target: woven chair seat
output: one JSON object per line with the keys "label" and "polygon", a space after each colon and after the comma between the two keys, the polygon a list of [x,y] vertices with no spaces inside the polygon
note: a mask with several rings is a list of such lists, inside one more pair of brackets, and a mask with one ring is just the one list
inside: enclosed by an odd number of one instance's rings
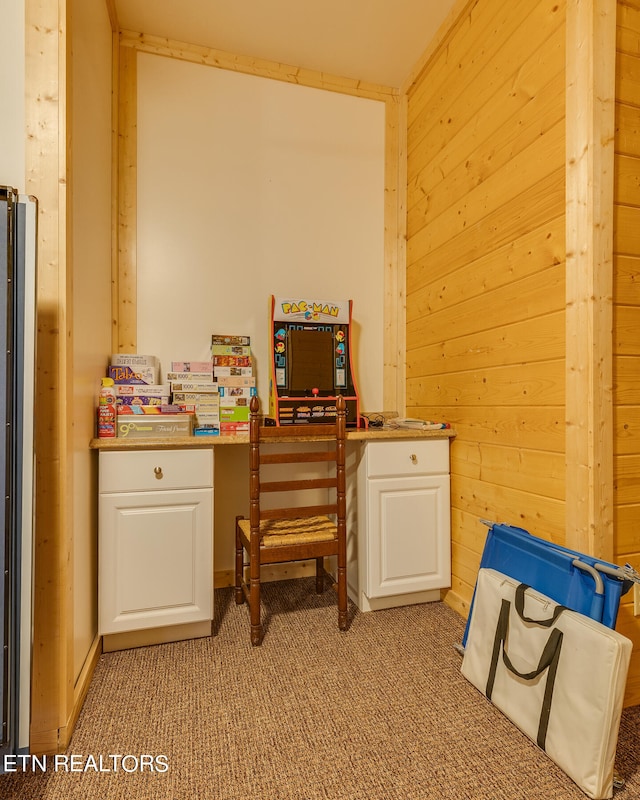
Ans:
{"label": "woven chair seat", "polygon": [[[260,524],[261,546],[266,547],[273,547],[288,544],[306,544],[314,542],[331,541],[337,539],[337,526],[328,516],[315,516],[311,517],[292,519],[262,520]],[[237,521],[246,538],[250,538],[250,523],[248,519],[241,519]]]}

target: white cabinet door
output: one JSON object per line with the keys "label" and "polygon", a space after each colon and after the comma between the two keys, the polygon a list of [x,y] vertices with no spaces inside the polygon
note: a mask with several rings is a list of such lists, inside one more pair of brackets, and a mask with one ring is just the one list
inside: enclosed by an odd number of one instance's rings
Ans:
{"label": "white cabinet door", "polygon": [[370,598],[385,597],[446,587],[450,582],[450,506],[449,475],[426,475],[380,478],[369,478],[367,488],[367,586],[365,591]]}
{"label": "white cabinet door", "polygon": [[440,598],[440,589],[450,586],[451,576],[449,446],[448,439],[404,438],[400,440],[369,441],[359,447],[353,444],[348,449],[347,470],[351,483],[357,475],[357,501],[354,505],[353,488],[348,501],[348,533],[347,550],[349,595],[362,611],[373,611],[404,604],[429,602]]}
{"label": "white cabinet door", "polygon": [[208,620],[212,618],[212,554],[213,488],[156,491],[103,493],[100,497],[100,593],[99,626],[101,635]]}

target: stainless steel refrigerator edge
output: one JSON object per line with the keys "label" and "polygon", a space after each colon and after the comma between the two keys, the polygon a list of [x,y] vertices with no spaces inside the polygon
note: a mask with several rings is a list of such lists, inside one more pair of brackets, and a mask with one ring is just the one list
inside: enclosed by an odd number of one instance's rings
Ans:
{"label": "stainless steel refrigerator edge", "polygon": [[31,663],[33,630],[32,617],[33,577],[34,487],[35,481],[34,448],[36,246],[37,236],[37,201],[7,186],[0,186],[0,306],[2,310],[0,329],[0,478],[4,501],[1,505],[2,544],[0,548],[0,679],[2,722],[0,745],[0,772],[4,771],[8,756],[29,752],[29,739]]}

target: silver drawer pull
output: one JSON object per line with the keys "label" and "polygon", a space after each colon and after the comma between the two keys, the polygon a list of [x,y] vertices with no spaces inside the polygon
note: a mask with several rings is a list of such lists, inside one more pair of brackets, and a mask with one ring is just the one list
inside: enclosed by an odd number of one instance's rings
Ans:
{"label": "silver drawer pull", "polygon": [[410,459],[412,463],[412,464],[416,465],[418,462],[418,458],[416,454],[411,454]]}
{"label": "silver drawer pull", "polygon": [[161,467],[155,467],[154,470],[154,474],[156,478],[156,479],[161,480],[163,477],[163,472]]}

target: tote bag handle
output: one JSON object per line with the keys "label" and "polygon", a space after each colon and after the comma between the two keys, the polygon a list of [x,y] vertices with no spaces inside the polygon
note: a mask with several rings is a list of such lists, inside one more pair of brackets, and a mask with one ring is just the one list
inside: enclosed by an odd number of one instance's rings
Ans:
{"label": "tote bag handle", "polygon": [[[490,700],[493,692],[500,653],[505,667],[513,674],[526,681],[532,681],[544,672],[548,670],[537,735],[537,744],[544,750],[545,746],[556,675],[558,667],[563,638],[562,631],[555,629],[551,632],[540,657],[537,667],[533,670],[526,673],[518,671],[513,665],[505,649],[508,632],[511,602],[503,598],[495,636],[492,656],[486,688],[486,696]],[[551,624],[564,609],[561,605],[560,610],[552,619]],[[548,619],[540,623],[547,627]]]}
{"label": "tote bag handle", "polygon": [[515,604],[516,610],[519,616],[524,622],[531,623],[544,627],[552,627],[561,613],[565,610],[565,606],[560,605],[556,605],[550,618],[543,620],[537,620],[526,616],[524,612],[525,597],[525,593],[529,586],[521,582],[517,588],[515,594]]}

